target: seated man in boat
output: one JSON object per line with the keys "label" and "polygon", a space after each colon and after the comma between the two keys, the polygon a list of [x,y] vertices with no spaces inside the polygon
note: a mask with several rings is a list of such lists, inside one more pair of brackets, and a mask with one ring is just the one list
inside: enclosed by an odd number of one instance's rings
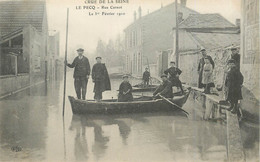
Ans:
{"label": "seated man in boat", "polygon": [[148,71],[149,69],[147,66],[145,69],[145,73],[144,71],[143,76],[144,87],[148,87],[149,85],[150,76],[150,72]]}
{"label": "seated man in boat", "polygon": [[180,88],[182,93],[183,94],[184,94],[183,87],[182,89],[182,84],[179,78],[179,75],[183,72],[180,69],[175,66],[175,62],[173,61],[171,61],[170,64],[171,67],[164,71],[164,72],[167,76],[169,73],[169,80],[172,82],[172,86],[175,86]]}
{"label": "seated man in boat", "polygon": [[168,79],[166,74],[164,74],[161,76],[162,80],[162,84],[157,88],[153,94],[154,97],[156,98],[160,98],[160,96],[158,95],[160,95],[166,98],[171,98],[173,97],[172,84]]}
{"label": "seated man in boat", "polygon": [[132,87],[128,80],[128,75],[124,75],[123,78],[123,82],[120,84],[118,98],[118,102],[128,102],[133,101],[132,88]]}
{"label": "seated man in boat", "polygon": [[111,90],[111,86],[109,77],[107,69],[105,65],[106,64],[101,63],[102,58],[100,57],[96,57],[96,59],[97,63],[93,66],[92,71],[92,79],[94,83],[94,94],[95,92],[94,99],[98,102],[102,100],[102,92],[106,91],[107,90]]}

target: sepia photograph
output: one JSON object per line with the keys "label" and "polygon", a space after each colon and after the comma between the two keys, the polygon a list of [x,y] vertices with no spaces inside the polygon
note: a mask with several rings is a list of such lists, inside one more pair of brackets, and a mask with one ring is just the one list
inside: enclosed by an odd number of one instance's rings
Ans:
{"label": "sepia photograph", "polygon": [[10,161],[25,162],[29,161],[72,162],[76,161],[99,162],[258,162],[260,158],[259,144],[260,74],[260,46],[259,42],[260,30],[259,0],[0,0],[0,161]]}

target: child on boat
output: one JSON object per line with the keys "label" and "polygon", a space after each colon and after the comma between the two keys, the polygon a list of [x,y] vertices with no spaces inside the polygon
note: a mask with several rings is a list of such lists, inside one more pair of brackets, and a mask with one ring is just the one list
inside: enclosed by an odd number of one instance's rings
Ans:
{"label": "child on boat", "polygon": [[123,77],[123,82],[120,84],[118,98],[118,102],[128,102],[133,101],[132,88],[132,87],[128,80],[128,77],[129,76],[125,75]]}

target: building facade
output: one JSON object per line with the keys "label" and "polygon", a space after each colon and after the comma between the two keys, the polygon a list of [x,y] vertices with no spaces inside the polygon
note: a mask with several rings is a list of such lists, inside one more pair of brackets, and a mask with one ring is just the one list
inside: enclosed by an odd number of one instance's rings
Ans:
{"label": "building facade", "polygon": [[[202,56],[200,52],[201,49],[206,49],[208,55],[212,57],[216,65],[214,72],[215,84],[219,86],[223,85],[224,69],[227,61],[231,56],[231,52],[230,48],[234,46],[237,47],[240,43],[240,30],[239,24],[235,25],[231,23],[219,14],[192,14],[179,25],[179,67],[183,72],[180,77],[182,81],[188,84],[193,86],[197,86],[198,82],[198,68],[199,60]],[[176,61],[175,50],[175,29],[173,29],[173,35],[174,39],[173,44],[173,53],[170,59]]]}
{"label": "building facade", "polygon": [[0,34],[1,38],[0,43],[1,49],[0,58],[1,62],[0,73],[1,86],[0,91],[0,95],[4,95],[43,81],[47,79],[48,67],[48,44],[47,46],[48,38],[48,27],[47,20],[46,7],[45,2],[41,1],[2,1],[0,4]]}
{"label": "building facade", "polygon": [[[141,75],[144,69],[144,66],[152,65],[157,63],[157,53],[166,49],[171,49],[172,45],[173,37],[171,36],[172,28],[175,24],[175,2],[158,10],[144,16],[142,16],[142,10],[140,6],[138,10],[138,16],[136,11],[134,14],[134,22],[127,27],[124,31],[125,33],[125,50],[126,54],[125,59],[125,71],[132,74]],[[180,15],[180,19],[185,19],[191,14],[195,14],[198,13],[186,7],[184,2],[184,4],[178,4],[178,11]],[[152,75],[155,73],[151,71]]]}
{"label": "building facade", "polygon": [[63,66],[62,61],[60,57],[60,36],[59,32],[54,34],[53,34],[49,36],[48,43],[48,55],[50,63],[49,68],[48,78],[55,80],[58,80],[62,78],[62,72]]}
{"label": "building facade", "polygon": [[243,109],[253,118],[259,122],[259,99],[260,101],[259,92],[259,86],[260,82],[259,71],[260,58],[259,39],[259,11],[259,0],[242,0],[242,18],[241,25],[242,23],[241,30],[241,63],[240,61],[241,67],[241,71],[244,76],[244,84],[242,89],[243,99],[241,103]]}

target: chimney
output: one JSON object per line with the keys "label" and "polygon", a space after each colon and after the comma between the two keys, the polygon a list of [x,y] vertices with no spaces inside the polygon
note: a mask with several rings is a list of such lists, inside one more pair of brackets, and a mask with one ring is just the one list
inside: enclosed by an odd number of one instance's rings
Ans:
{"label": "chimney", "polygon": [[161,8],[163,8],[163,3],[161,3]]}
{"label": "chimney", "polygon": [[240,19],[236,19],[236,25],[239,29],[240,27]]}
{"label": "chimney", "polygon": [[139,20],[142,16],[142,11],[141,6],[139,6],[138,10],[139,16]]}
{"label": "chimney", "polygon": [[134,11],[134,21],[136,21],[136,17],[137,15],[136,11]]}
{"label": "chimney", "polygon": [[182,7],[186,7],[186,4],[187,0],[179,0],[181,1],[181,5]]}
{"label": "chimney", "polygon": [[182,12],[178,12],[178,23],[180,23],[184,20],[183,17],[183,13]]}

